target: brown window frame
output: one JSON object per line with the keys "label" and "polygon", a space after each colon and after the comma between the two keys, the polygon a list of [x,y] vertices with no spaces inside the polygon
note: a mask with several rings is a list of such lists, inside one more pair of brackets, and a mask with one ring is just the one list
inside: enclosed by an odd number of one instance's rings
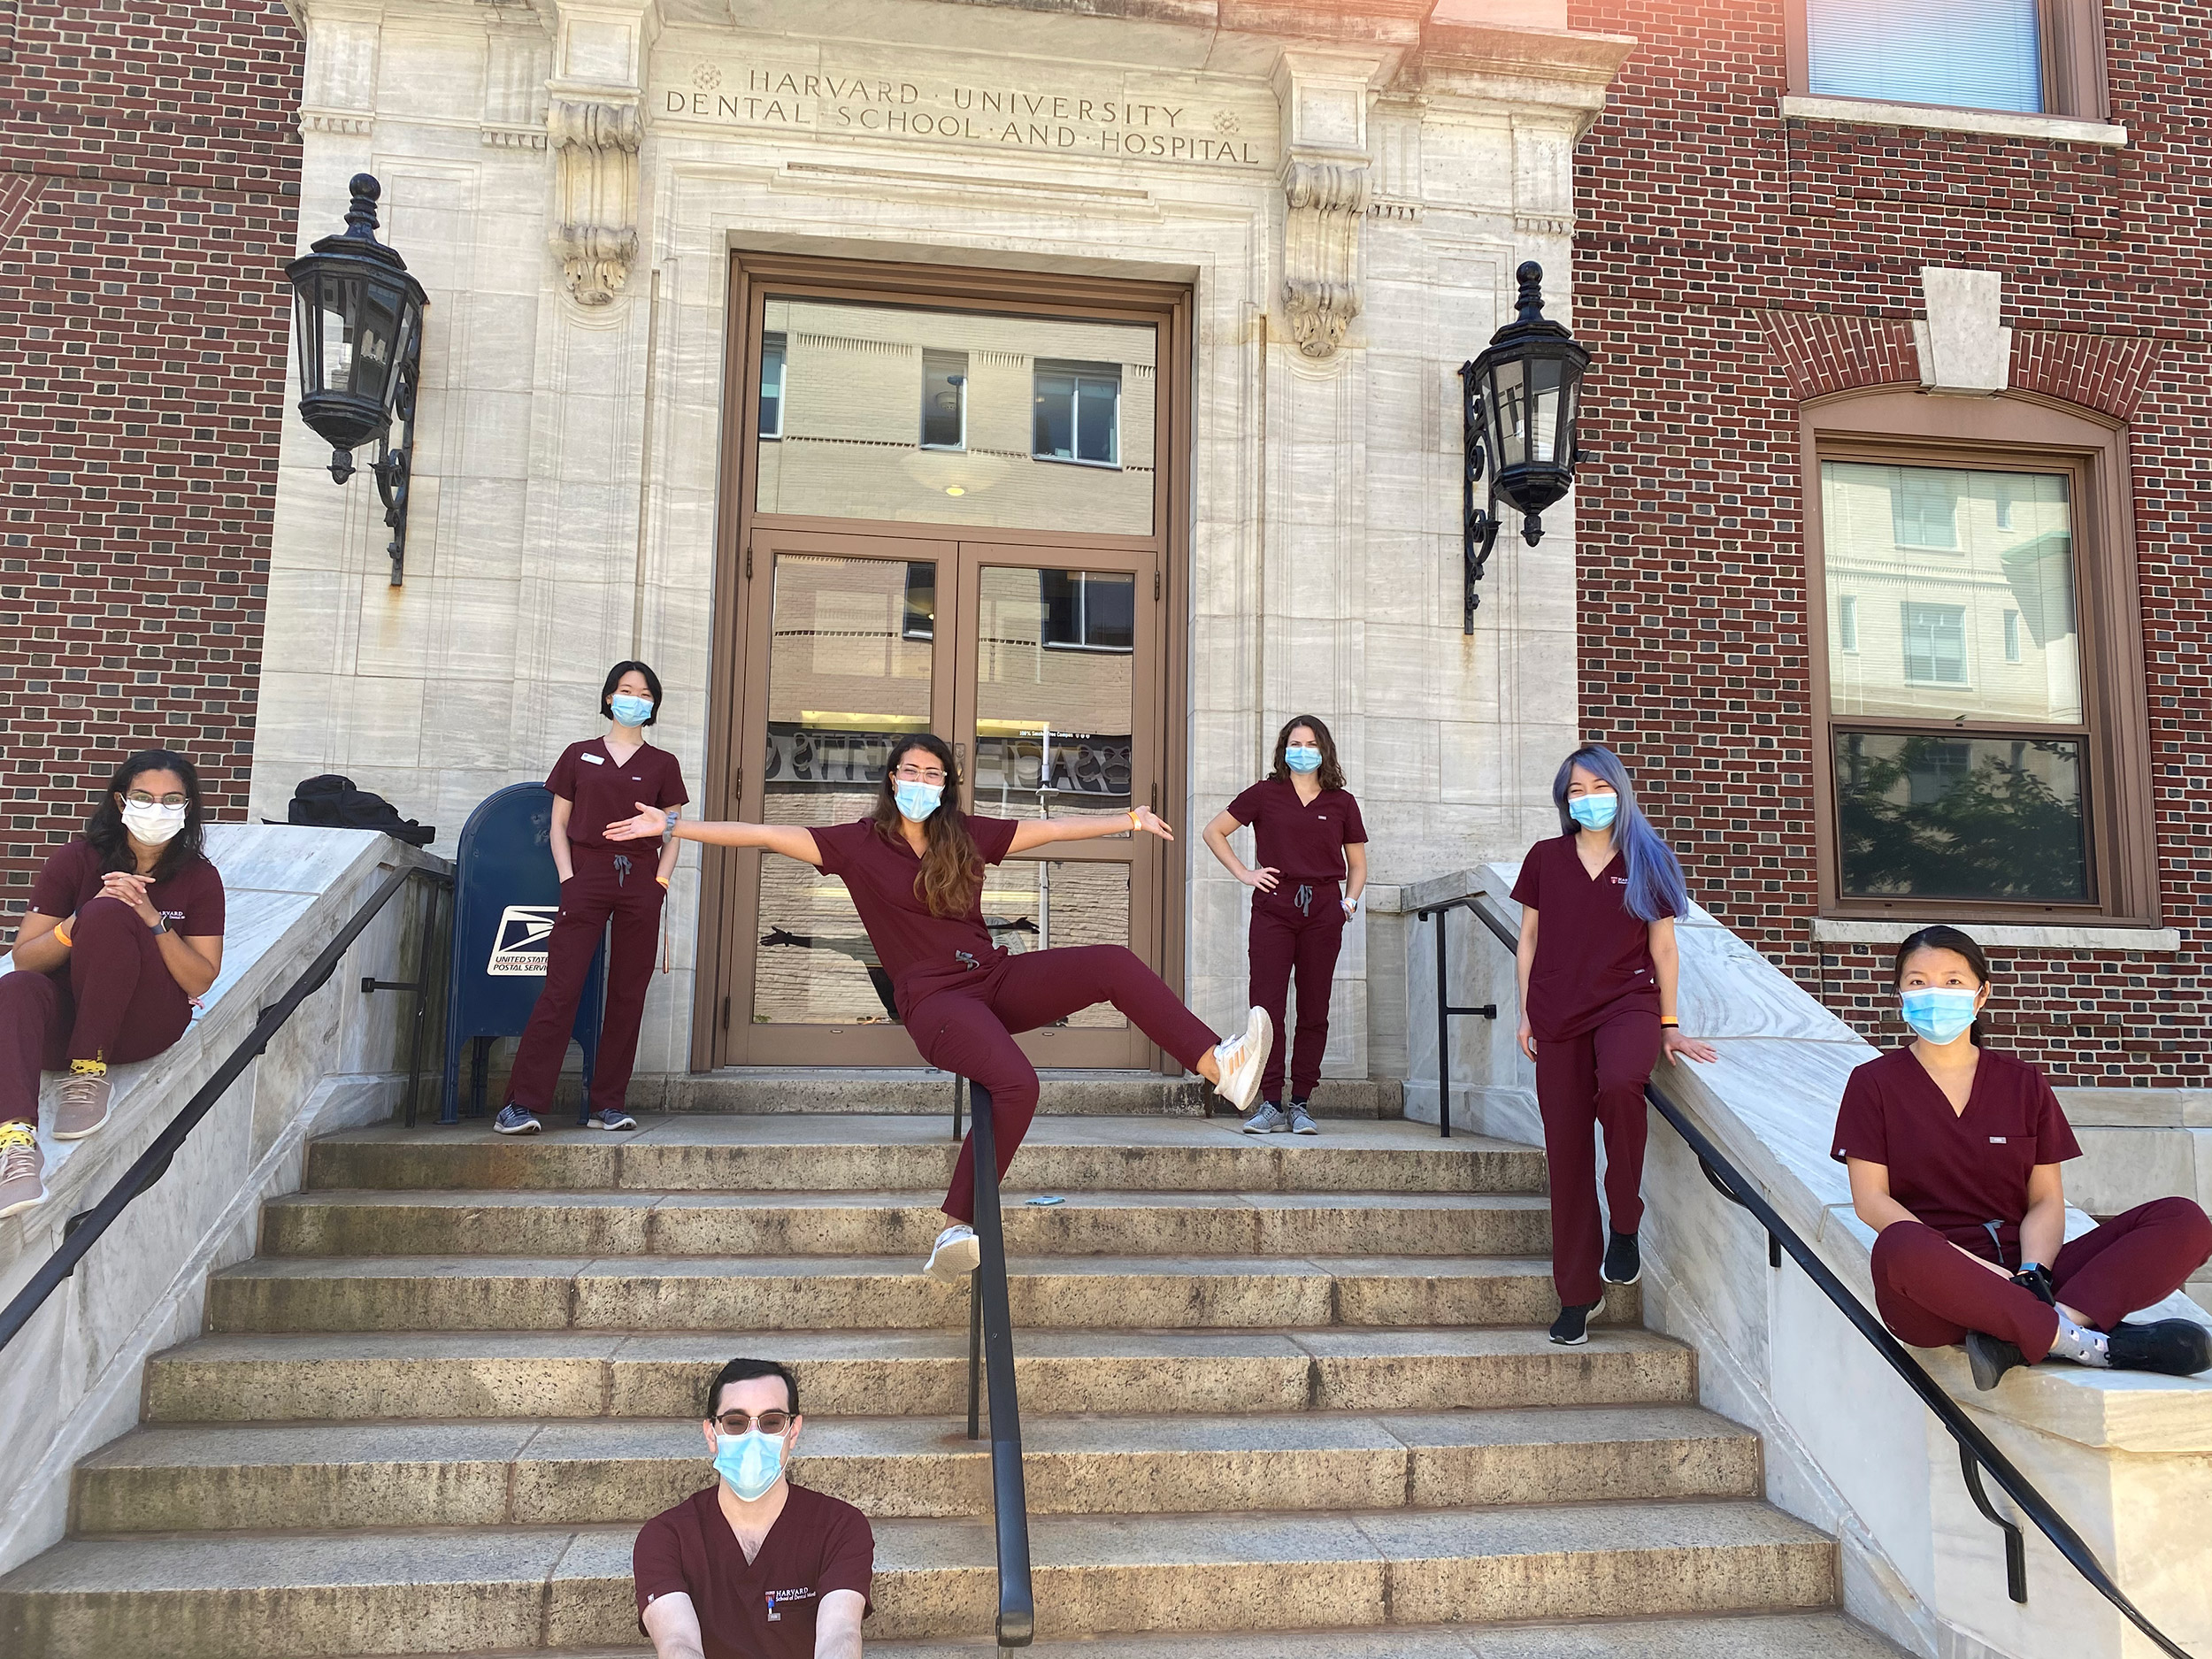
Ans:
{"label": "brown window frame", "polygon": [[[2042,67],[2044,115],[2091,121],[2107,121],[2110,107],[2100,0],[2038,0]],[[1786,0],[1785,19],[1790,90],[1792,96],[1832,97],[1838,95],[1814,93],[1810,86],[1808,0]],[[1962,110],[2001,114],[2022,112],[1985,110],[1985,106],[1910,104],[1914,107]],[[1906,100],[1864,100],[1868,102],[1907,104]]]}
{"label": "brown window frame", "polygon": [[[2160,919],[2147,699],[2125,426],[2093,411],[2025,393],[1971,399],[1890,388],[1816,399],[1801,408],[1801,448],[1819,915],[1835,918],[2157,926]],[[1826,459],[2064,473],[2072,478],[2078,620],[2087,756],[2083,779],[2092,899],[2079,903],[2027,903],[1910,897],[1874,899],[1842,895],[1835,792],[1835,730],[1935,730],[1951,723],[1840,717],[1830,706],[1830,652],[1820,468]]]}

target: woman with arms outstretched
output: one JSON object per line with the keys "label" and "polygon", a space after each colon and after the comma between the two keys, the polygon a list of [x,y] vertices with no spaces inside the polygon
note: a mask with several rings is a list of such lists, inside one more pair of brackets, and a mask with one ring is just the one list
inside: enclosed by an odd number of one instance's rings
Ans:
{"label": "woman with arms outstretched", "polygon": [[[1035,1070],[1013,1039],[1101,1002],[1110,1002],[1161,1048],[1213,1085],[1241,1114],[1256,1096],[1272,1041],[1272,1024],[1264,1010],[1252,1009],[1242,1033],[1220,1041],[1135,955],[1122,946],[1094,945],[1011,954],[993,943],[980,911],[982,867],[1048,843],[1095,839],[1133,829],[1171,840],[1170,826],[1144,806],[1110,817],[1026,820],[972,817],[957,806],[962,785],[950,748],[933,734],[910,734],[893,743],[872,816],[849,823],[818,827],[686,820],[640,803],[636,818],[607,826],[609,840],[656,840],[667,833],[711,845],[768,849],[841,878],[894,987],[898,1012],[925,1060],[988,1089],[994,1103],[997,1169],[1002,1179],[1033,1117],[1040,1089]],[[972,1230],[974,1179],[972,1141],[964,1145],[943,1208],[952,1223],[939,1236],[926,1271],[941,1279],[957,1279],[976,1267],[980,1252]]]}

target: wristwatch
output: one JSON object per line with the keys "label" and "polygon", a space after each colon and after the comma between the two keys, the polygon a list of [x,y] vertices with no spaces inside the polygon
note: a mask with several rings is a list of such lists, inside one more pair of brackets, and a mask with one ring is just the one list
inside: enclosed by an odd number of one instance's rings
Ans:
{"label": "wristwatch", "polygon": [[165,916],[157,913],[157,919],[150,926],[150,931],[157,934],[165,933],[170,931]]}

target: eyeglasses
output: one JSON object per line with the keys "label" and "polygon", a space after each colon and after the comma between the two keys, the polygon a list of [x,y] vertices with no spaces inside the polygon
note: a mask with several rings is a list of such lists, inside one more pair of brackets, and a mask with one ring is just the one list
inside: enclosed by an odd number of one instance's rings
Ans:
{"label": "eyeglasses", "polygon": [[934,784],[943,784],[946,775],[941,768],[931,768],[926,770],[902,765],[893,774],[896,780],[902,781],[914,781]]}
{"label": "eyeglasses", "polygon": [[172,810],[188,805],[188,797],[181,792],[171,792],[157,798],[144,790],[133,790],[126,796],[129,804],[140,806],[159,805]]}
{"label": "eyeglasses", "polygon": [[723,1414],[716,1420],[724,1432],[733,1436],[741,1435],[757,1425],[762,1433],[777,1438],[785,1432],[792,1420],[792,1414],[782,1410],[765,1410],[754,1417],[738,1409]]}

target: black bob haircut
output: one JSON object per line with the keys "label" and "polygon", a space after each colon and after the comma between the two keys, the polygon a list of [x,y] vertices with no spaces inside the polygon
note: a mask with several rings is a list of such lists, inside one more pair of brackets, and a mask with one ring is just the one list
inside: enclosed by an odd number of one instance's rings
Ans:
{"label": "black bob haircut", "polygon": [[733,1359],[722,1367],[710,1385],[706,1394],[704,1416],[708,1420],[718,1417],[721,1395],[726,1386],[771,1376],[781,1378],[787,1391],[787,1409],[795,1417],[799,1411],[798,1392],[795,1377],[788,1368],[780,1363],[740,1357]]}
{"label": "black bob haircut", "polygon": [[654,708],[643,724],[648,726],[657,724],[663,696],[662,685],[653,669],[643,662],[632,660],[618,663],[610,670],[603,687],[602,712],[603,718],[612,720],[611,698],[624,676],[634,671],[641,674],[647,683]]}

